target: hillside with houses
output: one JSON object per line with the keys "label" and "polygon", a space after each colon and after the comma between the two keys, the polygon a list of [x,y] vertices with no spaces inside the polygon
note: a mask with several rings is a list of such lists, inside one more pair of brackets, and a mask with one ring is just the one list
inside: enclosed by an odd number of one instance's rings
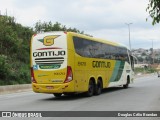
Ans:
{"label": "hillside with houses", "polygon": [[151,49],[153,48],[147,49],[140,48],[138,49],[134,49],[133,48],[132,53],[137,59],[137,63],[140,64],[160,64],[160,49]]}

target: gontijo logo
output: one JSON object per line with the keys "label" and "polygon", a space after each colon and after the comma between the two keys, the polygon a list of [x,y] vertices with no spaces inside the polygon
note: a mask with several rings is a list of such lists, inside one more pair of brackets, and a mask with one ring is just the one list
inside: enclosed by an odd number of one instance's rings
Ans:
{"label": "gontijo logo", "polygon": [[50,46],[54,44],[54,39],[60,36],[61,35],[54,35],[50,36],[47,36],[42,39],[39,39],[40,43],[41,42],[46,46]]}

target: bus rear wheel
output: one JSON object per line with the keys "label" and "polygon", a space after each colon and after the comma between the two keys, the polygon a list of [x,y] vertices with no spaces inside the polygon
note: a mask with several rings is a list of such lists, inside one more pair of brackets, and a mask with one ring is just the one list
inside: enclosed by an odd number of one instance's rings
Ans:
{"label": "bus rear wheel", "polygon": [[95,92],[96,95],[100,95],[102,92],[102,84],[101,80],[98,80],[96,87]]}
{"label": "bus rear wheel", "polygon": [[57,97],[61,97],[62,95],[62,93],[54,93],[54,96]]}
{"label": "bus rear wheel", "polygon": [[93,96],[94,92],[94,84],[92,80],[89,81],[88,91],[85,93],[87,97],[89,97]]}

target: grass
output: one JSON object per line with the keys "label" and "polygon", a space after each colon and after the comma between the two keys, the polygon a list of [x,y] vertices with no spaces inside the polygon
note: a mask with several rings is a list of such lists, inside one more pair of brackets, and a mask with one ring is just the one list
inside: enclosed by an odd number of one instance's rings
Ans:
{"label": "grass", "polygon": [[139,67],[137,68],[135,68],[135,72],[134,70],[135,74],[142,73],[140,74],[145,74],[154,73],[158,71],[154,68],[150,67],[145,68]]}

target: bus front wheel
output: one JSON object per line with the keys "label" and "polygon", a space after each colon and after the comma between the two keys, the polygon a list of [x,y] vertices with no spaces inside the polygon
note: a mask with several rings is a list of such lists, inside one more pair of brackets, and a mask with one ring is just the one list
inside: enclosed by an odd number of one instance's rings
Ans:
{"label": "bus front wheel", "polygon": [[127,81],[125,85],[123,85],[123,89],[124,87],[125,89],[129,87],[130,79],[131,78],[127,77]]}

